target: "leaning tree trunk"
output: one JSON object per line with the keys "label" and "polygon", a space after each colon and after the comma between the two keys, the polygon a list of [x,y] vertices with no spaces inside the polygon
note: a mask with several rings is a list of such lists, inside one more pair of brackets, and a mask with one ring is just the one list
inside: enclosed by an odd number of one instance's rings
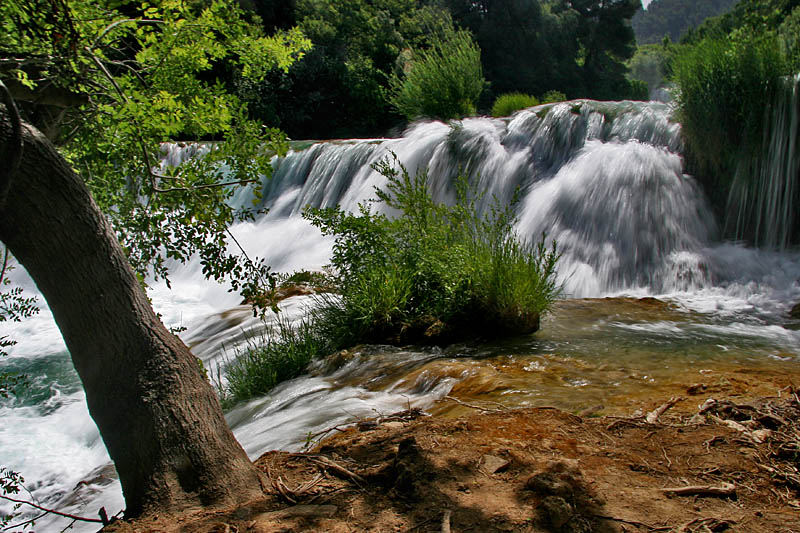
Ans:
{"label": "leaning tree trunk", "polygon": [[[100,212],[81,179],[40,132],[27,125],[22,128],[24,148],[20,169],[13,176],[4,206],[0,206],[0,239],[25,268],[44,296],[67,345],[86,392],[88,406],[118,472],[126,503],[126,516],[136,516],[145,512],[186,509],[200,505],[228,504],[247,500],[262,494],[261,475],[248,459],[226,424],[217,397],[188,348],[165,328],[153,311],[104,215]],[[0,107],[0,146],[13,146],[11,122],[4,108]]]}

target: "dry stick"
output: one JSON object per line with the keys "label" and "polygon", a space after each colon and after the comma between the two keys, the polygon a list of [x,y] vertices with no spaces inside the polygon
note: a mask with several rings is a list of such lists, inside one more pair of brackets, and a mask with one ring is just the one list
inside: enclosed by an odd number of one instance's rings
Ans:
{"label": "dry stick", "polygon": [[645,419],[647,423],[651,424],[655,424],[658,420],[658,418],[677,403],[684,399],[679,397],[671,397],[669,400],[651,412],[647,414]]}
{"label": "dry stick", "polygon": [[699,485],[680,487],[675,487],[660,489],[665,493],[670,493],[678,495],[689,495],[712,496],[731,496],[735,494],[736,488],[734,484],[730,483],[724,483],[719,486],[703,485]]}
{"label": "dry stick", "polygon": [[324,456],[320,456],[316,457],[310,457],[312,461],[329,468],[332,470],[353,480],[361,483],[365,483],[365,480],[359,475],[336,463]]}
{"label": "dry stick", "polygon": [[611,516],[599,515],[595,514],[594,517],[601,519],[614,521],[648,529],[650,531],[668,531],[674,529],[670,526],[666,526],[662,527],[652,526],[648,524],[641,522],[633,520],[624,519]]}
{"label": "dry stick", "polygon": [[46,508],[29,501],[15,499],[4,495],[0,495],[0,498],[16,503],[29,505],[42,511],[75,520],[96,523],[103,523],[103,520],[83,517],[61,512]]}
{"label": "dry stick", "polygon": [[450,524],[451,516],[452,512],[448,509],[444,511],[441,526],[441,533],[451,533],[451,529]]}
{"label": "dry stick", "polygon": [[443,399],[449,400],[454,402],[460,405],[470,408],[484,412],[491,412],[495,413],[502,411],[498,409],[492,409],[486,408],[476,405],[467,403],[460,400],[451,396],[447,395]]}

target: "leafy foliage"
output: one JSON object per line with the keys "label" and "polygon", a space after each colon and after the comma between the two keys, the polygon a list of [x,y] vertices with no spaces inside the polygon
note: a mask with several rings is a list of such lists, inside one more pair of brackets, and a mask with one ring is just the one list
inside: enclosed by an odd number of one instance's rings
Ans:
{"label": "leafy foliage", "polygon": [[434,37],[428,49],[418,50],[414,52],[403,77],[395,76],[391,81],[392,94],[390,101],[395,108],[409,119],[424,117],[436,118],[446,120],[475,114],[478,99],[485,86],[480,59],[480,50],[466,31],[455,31]]}
{"label": "leafy foliage", "polygon": [[570,1],[510,0],[505,2],[461,0],[442,0],[457,23],[473,33],[481,50],[485,75],[491,84],[491,97],[510,92],[519,92],[537,95],[553,90],[564,92],[569,98],[587,97],[601,99],[619,99],[628,97],[630,88],[625,76],[626,70],[624,61],[632,55],[635,43],[633,34],[628,22],[639,7],[639,0],[619,0],[604,2],[592,0]]}
{"label": "leafy foliage", "polygon": [[286,73],[273,70],[263,82],[255,83],[237,79],[237,92],[250,103],[250,109],[265,123],[283,128],[292,138],[327,138],[384,135],[385,130],[395,125],[399,118],[387,101],[388,80],[397,67],[398,58],[408,49],[424,44],[428,37],[449,20],[445,13],[432,6],[424,6],[416,0],[353,0],[346,2],[327,0],[298,0],[284,18],[294,20],[314,44],[314,48]]}
{"label": "leafy foliage", "polygon": [[[274,69],[285,70],[310,47],[310,42],[295,28],[265,38],[255,19],[228,0],[193,3],[170,0],[140,7],[108,1],[92,2],[81,0],[64,2],[10,0],[0,5],[0,19],[6,34],[13,36],[0,46],[0,56],[6,57],[0,77],[25,83],[36,98],[55,85],[83,105],[69,107],[59,120],[36,124],[46,129],[85,179],[98,205],[108,214],[135,270],[143,277],[149,272],[156,278],[167,278],[166,259],[183,261],[195,253],[200,256],[206,276],[227,280],[253,302],[271,281],[269,270],[258,260],[228,252],[227,228],[232,222],[253,218],[253,209],[234,210],[228,202],[237,186],[260,187],[261,176],[269,173],[269,158],[288,149],[284,136],[276,130],[268,129],[249,119],[245,103],[225,89],[222,70],[234,70],[241,78],[258,80]],[[162,142],[178,138],[219,140],[201,157],[197,157],[178,167],[158,169]],[[27,119],[35,123],[42,109],[32,104],[23,107]]]}
{"label": "leafy foliage", "polygon": [[519,110],[538,105],[540,101],[535,97],[527,94],[519,93],[508,93],[499,96],[495,101],[492,107],[491,114],[494,117],[505,117],[510,115]]}

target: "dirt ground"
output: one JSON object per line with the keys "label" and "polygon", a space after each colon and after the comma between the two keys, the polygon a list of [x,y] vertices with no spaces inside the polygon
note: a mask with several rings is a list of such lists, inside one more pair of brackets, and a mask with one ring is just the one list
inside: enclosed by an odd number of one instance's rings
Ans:
{"label": "dirt ground", "polygon": [[494,404],[471,404],[458,399],[446,399],[457,409],[448,416],[430,417],[415,409],[341,428],[334,428],[310,451],[303,453],[269,452],[255,461],[273,485],[265,499],[236,509],[204,510],[179,516],[164,516],[114,524],[106,530],[129,533],[142,531],[222,533],[327,531],[424,532],[718,532],[800,532],[800,396],[790,381],[798,376],[751,374],[741,368],[713,384],[695,383],[646,402],[628,414],[598,417],[583,412],[580,416],[549,407],[508,410]]}

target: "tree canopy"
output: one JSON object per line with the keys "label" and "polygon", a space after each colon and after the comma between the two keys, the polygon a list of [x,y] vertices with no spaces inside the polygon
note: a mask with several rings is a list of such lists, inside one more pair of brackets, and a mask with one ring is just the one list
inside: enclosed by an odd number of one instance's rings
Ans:
{"label": "tree canopy", "polygon": [[[285,70],[310,48],[310,42],[295,28],[264,37],[259,19],[226,0],[189,3],[165,0],[154,5],[76,0],[65,2],[9,0],[0,7],[3,32],[10,37],[0,44],[0,77],[22,103],[22,118],[46,132],[83,176],[99,206],[109,215],[132,264],[142,277],[149,271],[157,278],[166,276],[165,259],[183,260],[199,252],[208,275],[218,279],[226,277],[255,298],[258,285],[241,279],[265,281],[266,269],[241,255],[227,253],[226,229],[232,222],[254,216],[252,210],[235,211],[226,201],[233,193],[234,185],[260,186],[260,174],[269,174],[269,156],[287,149],[283,135],[249,118],[246,103],[226,89],[224,80],[232,76],[260,81],[273,69]],[[177,139],[203,139],[217,141],[206,156],[176,168],[157,169],[163,142]]]}
{"label": "tree canopy", "polygon": [[660,43],[666,35],[673,42],[678,42],[686,32],[700,25],[705,19],[719,15],[728,11],[736,4],[737,0],[708,0],[701,2],[689,0],[654,0],[648,5],[647,9],[638,11],[632,18],[632,24],[638,45]]}

